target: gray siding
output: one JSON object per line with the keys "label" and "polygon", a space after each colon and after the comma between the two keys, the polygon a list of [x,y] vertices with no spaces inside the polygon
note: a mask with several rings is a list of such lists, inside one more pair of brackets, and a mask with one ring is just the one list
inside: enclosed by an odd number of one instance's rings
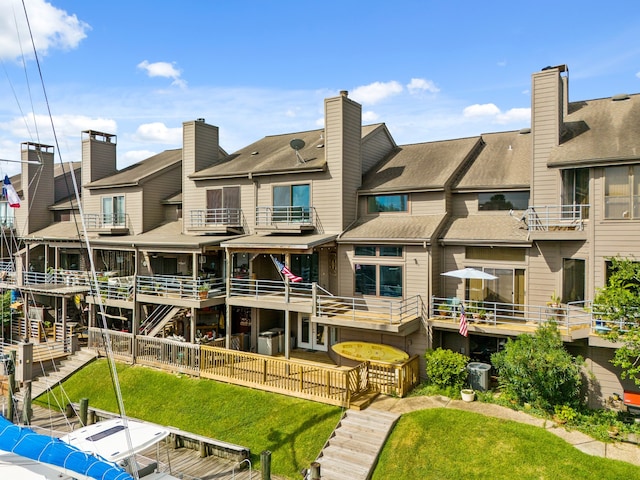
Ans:
{"label": "gray siding", "polygon": [[115,137],[105,137],[95,132],[84,132],[85,136],[82,141],[82,185],[107,177],[116,173],[116,148]]}
{"label": "gray siding", "polygon": [[164,211],[160,207],[163,200],[179,191],[181,187],[181,165],[176,163],[176,166],[144,182],[143,191],[143,204],[139,205],[142,210],[142,231],[147,231],[157,226],[163,222],[165,218]]}
{"label": "gray siding", "polygon": [[370,169],[381,161],[392,151],[395,146],[392,140],[387,133],[386,129],[381,128],[376,130],[362,142],[362,175],[366,174]]}
{"label": "gray siding", "polygon": [[23,205],[15,210],[16,225],[20,234],[29,234],[39,230],[51,224],[54,218],[48,207],[54,204],[55,192],[55,183],[51,180],[54,176],[54,170],[53,166],[54,158],[52,147],[43,147],[43,149],[29,145],[28,148],[22,148],[21,155],[21,161],[40,161],[42,165],[23,163],[22,168]]}

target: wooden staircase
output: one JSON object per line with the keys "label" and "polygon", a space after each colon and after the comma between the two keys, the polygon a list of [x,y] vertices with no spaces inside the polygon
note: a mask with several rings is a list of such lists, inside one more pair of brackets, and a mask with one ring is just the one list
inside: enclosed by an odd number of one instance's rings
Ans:
{"label": "wooden staircase", "polygon": [[373,472],[380,452],[387,438],[400,416],[401,415],[380,410],[369,409],[361,411],[349,410],[345,412],[341,420],[328,440],[316,461],[321,464],[321,479],[326,480],[368,480]]}
{"label": "wooden staircase", "polygon": [[[83,367],[97,358],[97,353],[87,349],[81,349],[60,362],[56,362],[56,369],[47,373],[32,380],[31,389],[32,390],[31,397],[34,399],[68,378]],[[23,401],[23,390],[21,390],[13,396],[19,401]]]}

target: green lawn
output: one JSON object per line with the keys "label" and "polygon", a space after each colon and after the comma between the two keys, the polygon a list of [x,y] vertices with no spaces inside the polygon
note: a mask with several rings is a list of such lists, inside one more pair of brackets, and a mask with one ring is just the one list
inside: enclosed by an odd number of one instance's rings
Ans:
{"label": "green lawn", "polygon": [[[640,478],[640,468],[621,462],[586,455],[544,429],[451,409],[431,409],[406,414],[401,417],[382,453],[373,480],[436,479],[567,479],[576,480],[597,478],[614,480]],[[313,402],[210,381],[169,374],[143,367],[134,367],[118,364],[118,374],[128,415],[242,445],[251,449],[254,468],[259,470],[259,455],[264,449],[272,452],[272,474],[296,480],[301,479],[299,471],[315,459],[340,417],[341,409]],[[91,406],[113,411],[117,410],[106,361],[100,360],[87,366],[64,383],[64,390],[73,403],[88,397]],[[37,403],[46,403],[48,397],[42,396]],[[67,400],[59,400],[59,405],[66,405]],[[53,392],[59,398],[60,390]]]}
{"label": "green lawn", "polygon": [[439,408],[419,411],[403,415],[394,429],[384,448],[372,480],[403,479],[420,479],[459,480],[488,479],[575,480],[608,479],[615,480],[640,478],[640,468],[628,463],[586,455],[558,437],[542,428],[483,416],[465,411]]}

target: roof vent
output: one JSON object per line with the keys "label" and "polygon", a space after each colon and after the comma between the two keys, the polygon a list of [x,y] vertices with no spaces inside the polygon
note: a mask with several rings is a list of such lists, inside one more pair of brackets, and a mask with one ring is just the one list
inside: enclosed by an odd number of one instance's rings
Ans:
{"label": "roof vent", "polygon": [[530,134],[531,132],[531,128],[529,127],[525,128],[520,129],[519,134]]}
{"label": "roof vent", "polygon": [[251,155],[254,156],[259,154],[259,151],[255,151],[251,152]]}
{"label": "roof vent", "polygon": [[630,98],[629,94],[621,93],[623,94],[619,94],[612,96],[612,101],[618,101],[627,100]]}
{"label": "roof vent", "polygon": [[316,144],[316,148],[322,148],[324,147],[324,143],[319,143],[317,146]]}
{"label": "roof vent", "polygon": [[205,122],[205,118],[199,118],[195,120],[198,122],[204,123]]}

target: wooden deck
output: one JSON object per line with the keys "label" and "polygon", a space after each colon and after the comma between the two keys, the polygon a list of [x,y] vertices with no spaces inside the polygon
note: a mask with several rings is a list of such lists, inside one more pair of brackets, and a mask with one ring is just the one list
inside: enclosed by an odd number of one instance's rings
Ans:
{"label": "wooden deck", "polygon": [[[256,480],[261,478],[261,471],[248,470],[246,461],[242,468],[235,462],[218,457],[212,456],[201,458],[199,451],[185,448],[174,449],[168,440],[142,452],[139,464],[144,465],[157,460],[160,471],[169,471],[174,475],[187,480]],[[32,423],[31,427],[39,433],[59,437],[79,427],[80,423],[78,418],[67,419],[63,414],[34,405]],[[284,480],[284,477],[279,477],[272,475],[271,478],[275,480]]]}

